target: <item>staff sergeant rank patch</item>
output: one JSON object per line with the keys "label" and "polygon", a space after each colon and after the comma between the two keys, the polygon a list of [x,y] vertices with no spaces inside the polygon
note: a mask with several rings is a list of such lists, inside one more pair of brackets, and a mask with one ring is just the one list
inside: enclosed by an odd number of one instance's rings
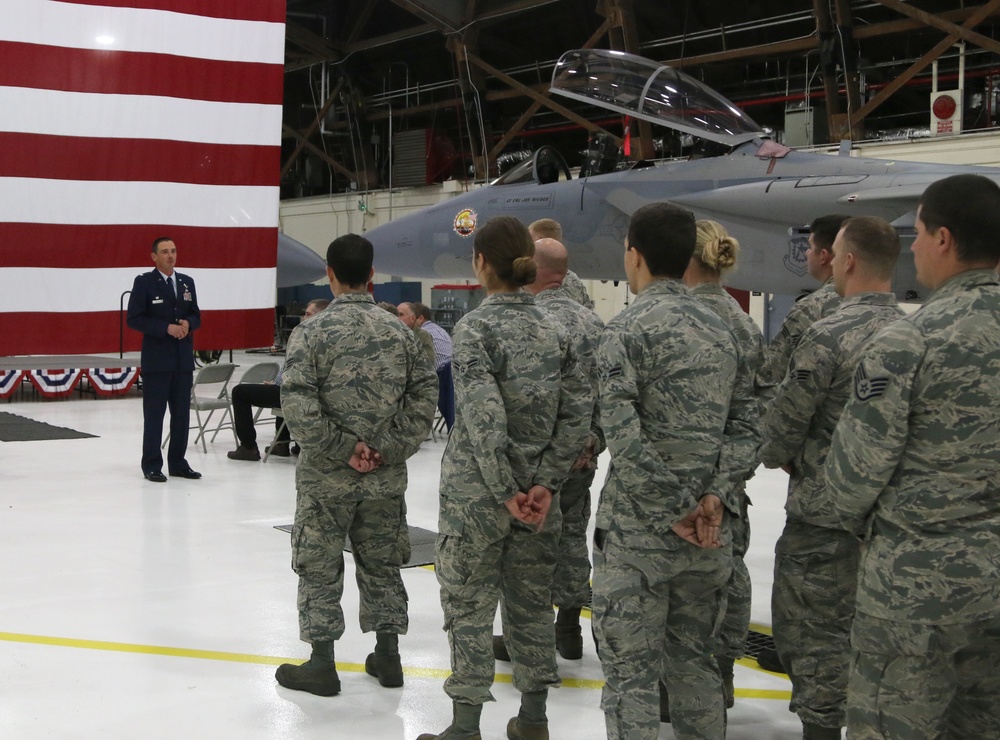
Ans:
{"label": "staff sergeant rank patch", "polygon": [[869,378],[862,362],[859,364],[854,376],[854,387],[856,398],[863,402],[883,395],[888,385],[889,381],[888,377],[881,377]]}

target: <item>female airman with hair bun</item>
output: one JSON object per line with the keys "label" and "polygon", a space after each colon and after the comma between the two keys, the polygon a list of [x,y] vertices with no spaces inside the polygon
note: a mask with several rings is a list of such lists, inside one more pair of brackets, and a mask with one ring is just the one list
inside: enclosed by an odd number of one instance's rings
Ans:
{"label": "female airman with hair bun", "polygon": [[534,736],[547,731],[546,706],[548,688],[558,684],[551,591],[561,524],[558,490],[587,439],[590,417],[585,406],[590,387],[568,338],[535,303],[534,296],[520,288],[535,281],[534,245],[525,226],[513,217],[493,217],[474,234],[473,269],[488,295],[481,305],[460,319],[452,336],[456,418],[442,461],[436,571],[451,649],[452,673],[443,686],[453,702],[453,723],[441,734],[420,734],[420,740],[478,738],[482,705],[493,698],[490,692],[495,669],[491,632],[498,603],[503,611],[506,643],[513,662],[513,684],[522,694],[520,711],[507,725],[507,737]]}
{"label": "female airman with hair bun", "polygon": [[[696,246],[683,280],[691,292],[703,300],[727,325],[737,341],[741,362],[750,363],[751,376],[755,377],[762,360],[763,342],[761,331],[733,297],[729,295],[721,285],[722,275],[736,266],[740,245],[718,221],[700,220],[696,222]],[[751,596],[751,583],[748,571],[743,559],[749,543],[748,499],[744,485],[740,500],[741,513],[739,519],[734,518],[732,528],[734,569],[727,587],[728,605],[715,653],[723,680],[727,706],[733,706],[734,699],[733,676],[735,660],[743,656],[750,618]]]}

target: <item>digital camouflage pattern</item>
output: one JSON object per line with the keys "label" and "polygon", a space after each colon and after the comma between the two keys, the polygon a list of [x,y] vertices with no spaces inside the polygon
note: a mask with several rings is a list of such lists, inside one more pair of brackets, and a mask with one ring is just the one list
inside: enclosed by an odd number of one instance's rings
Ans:
{"label": "digital camouflage pattern", "polygon": [[732,514],[740,511],[736,492],[753,468],[759,438],[757,413],[750,366],[738,351],[735,337],[715,313],[676,280],[658,280],[648,287],[606,327],[597,357],[601,376],[601,424],[613,460],[598,509],[598,526],[607,530],[612,520],[636,549],[661,549],[674,534],[671,526],[691,511],[706,492],[718,495]]}
{"label": "digital camouflage pattern", "polygon": [[[406,462],[429,432],[437,397],[437,379],[431,363],[410,330],[395,317],[375,305],[368,294],[347,293],[292,332],[288,345],[281,392],[282,409],[291,434],[301,447],[296,473],[297,502],[292,537],[292,567],[299,576],[299,615],[301,639],[308,642],[340,639],[345,627],[340,601],[344,578],[343,549],[346,536],[352,541],[361,601],[361,623],[363,631],[406,633],[406,593],[398,571],[409,555],[403,496],[407,483]],[[359,439],[381,454],[383,465],[362,475],[347,464]]]}
{"label": "digital camouflage pattern", "polygon": [[568,270],[562,284],[559,288],[551,289],[563,293],[573,300],[586,308],[593,310],[595,305],[586,288],[581,279],[572,270]]}
{"label": "digital camouflage pattern", "polygon": [[537,691],[558,683],[550,593],[561,521],[558,497],[554,498],[544,530],[540,534],[512,518],[504,504],[519,491],[527,492],[536,483],[557,492],[584,444],[590,423],[589,386],[570,341],[526,292],[492,294],[457,323],[453,337],[453,366],[457,417],[442,460],[436,568],[452,658],[452,675],[445,681],[445,691],[454,700],[472,704],[489,701],[495,666],[490,638],[498,600],[505,614],[505,641],[514,661],[514,686],[522,691]]}
{"label": "digital camouflage pattern", "polygon": [[[707,492],[719,495],[731,513],[740,511],[737,492],[752,468],[758,441],[758,420],[750,366],[738,351],[736,339],[720,318],[677,280],[658,280],[647,287],[607,326],[599,350],[601,421],[613,462],[598,505],[599,555],[595,555],[594,596],[595,627],[606,681],[602,699],[608,738],[656,738],[659,726],[658,679],[666,659],[666,680],[671,698],[671,720],[677,737],[723,738],[725,731],[722,691],[714,651],[725,606],[725,587],[731,572],[731,546],[703,551],[674,534],[671,526],[690,512]],[[727,540],[729,517],[724,517],[723,534]]]}
{"label": "digital camouflage pattern", "polygon": [[[727,585],[727,604],[716,655],[735,660],[743,657],[750,623],[752,600],[752,584],[749,572],[743,558],[748,549],[750,540],[749,501],[744,484],[738,493],[740,510],[731,519],[731,530],[733,550],[733,570]],[[761,331],[753,320],[721,285],[713,283],[702,283],[691,288],[691,293],[706,303],[727,325],[736,337],[739,350],[749,363],[751,373],[755,377],[761,366],[763,354],[763,339]],[[757,463],[755,456],[746,479],[753,476]]]}
{"label": "digital camouflage pattern", "polygon": [[803,722],[824,727],[842,727],[845,721],[850,634],[860,548],[857,538],[837,529],[823,470],[833,432],[853,388],[855,368],[867,344],[880,329],[904,315],[892,294],[871,292],[845,298],[831,314],[807,328],[792,351],[788,372],[770,404],[763,423],[764,440],[759,457],[767,467],[791,465],[784,531],[777,542],[772,590],[772,625],[776,648],[793,684],[791,707]]}
{"label": "digital camouflage pattern", "polygon": [[424,350],[428,355],[433,365],[436,365],[436,351],[433,338],[427,331],[420,327],[415,326],[411,329]]}
{"label": "digital camouflage pattern", "polygon": [[599,654],[607,681],[601,697],[608,740],[655,740],[659,735],[659,678],[664,679],[670,699],[670,719],[674,737],[682,739],[724,740],[726,733],[724,698],[714,650],[725,609],[726,587],[731,571],[730,548],[701,549],[675,536],[667,548],[638,552],[615,530],[609,531],[602,550],[595,546],[594,599],[593,624],[599,647]]}
{"label": "digital camouflage pattern", "polygon": [[[869,346],[858,367],[851,395],[834,437],[826,471],[834,502],[833,512],[843,529],[865,537],[857,598],[857,618],[851,635],[856,664],[852,672],[849,731],[859,737],[874,737],[869,711],[854,712],[855,689],[863,687],[880,661],[905,660],[903,671],[887,670],[877,682],[887,701],[878,707],[883,726],[906,727],[908,713],[939,682],[943,664],[959,686],[946,710],[943,695],[928,703],[915,721],[956,724],[970,720],[957,715],[970,710],[978,730],[950,735],[954,737],[997,737],[1000,701],[995,668],[1000,661],[1000,422],[1000,281],[993,270],[973,270],[955,276],[938,287],[919,310],[884,329]],[[994,666],[991,680],[976,685],[976,676],[984,662]],[[894,730],[890,737],[935,736],[931,732]],[[987,717],[981,709],[984,704],[992,706]],[[967,660],[973,652],[982,659]]]}
{"label": "digital camouflage pattern", "polygon": [[762,366],[756,378],[757,392],[765,409],[787,372],[792,351],[801,336],[812,324],[830,314],[840,304],[840,296],[835,292],[832,277],[817,290],[799,299],[789,311],[777,336],[773,337],[765,349]]}
{"label": "digital camouflage pattern", "polygon": [[877,331],[904,315],[891,293],[865,293],[844,300],[832,314],[814,324],[805,331],[793,350],[786,375],[778,387],[763,420],[763,443],[760,450],[760,461],[772,468],[788,464],[792,466],[786,508],[788,517],[822,527],[836,527],[839,523],[832,511],[832,502],[826,492],[824,467],[833,433],[845,404],[853,391],[855,369],[866,346]]}
{"label": "digital camouflage pattern", "polygon": [[934,625],[883,620],[858,612],[852,632],[854,655],[848,693],[848,727],[851,740],[908,740],[912,738],[1000,738],[1000,674],[997,670],[997,659],[1000,654],[1000,620],[996,617],[969,624]]}
{"label": "digital camouflage pattern", "polygon": [[604,325],[596,313],[577,302],[558,289],[549,289],[535,295],[537,305],[552,317],[560,328],[565,330],[576,352],[581,369],[589,381],[591,392],[587,399],[591,407],[589,443],[594,445],[594,453],[591,463],[584,468],[572,470],[562,484],[559,498],[563,522],[558,551],[558,560],[552,587],[552,602],[565,609],[588,606],[591,597],[590,578],[591,567],[587,539],[587,531],[591,514],[591,498],[590,489],[596,473],[598,454],[604,449],[600,432],[597,400],[599,389],[599,376],[597,366],[597,353]]}

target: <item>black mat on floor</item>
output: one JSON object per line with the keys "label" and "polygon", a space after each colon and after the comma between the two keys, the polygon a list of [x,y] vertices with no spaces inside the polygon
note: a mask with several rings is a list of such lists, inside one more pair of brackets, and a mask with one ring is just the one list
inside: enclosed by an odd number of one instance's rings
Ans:
{"label": "black mat on floor", "polygon": [[774,649],[774,642],[772,636],[751,629],[748,634],[745,651],[745,655],[748,657],[756,658],[762,649]]}
{"label": "black mat on floor", "polygon": [[7,412],[0,412],[0,441],[6,442],[89,438],[97,436],[71,429],[48,424]]}
{"label": "black mat on floor", "polygon": [[[437,533],[432,531],[409,525],[409,536],[411,548],[411,557],[402,567],[407,568],[434,564],[434,550]],[[292,532],[292,524],[287,525],[275,525],[275,529],[288,533]],[[345,545],[345,551],[352,552],[349,540]]]}

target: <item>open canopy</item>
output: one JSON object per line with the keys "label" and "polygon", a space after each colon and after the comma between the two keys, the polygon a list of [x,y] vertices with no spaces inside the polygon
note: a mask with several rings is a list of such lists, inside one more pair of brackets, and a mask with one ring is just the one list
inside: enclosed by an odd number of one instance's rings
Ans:
{"label": "open canopy", "polygon": [[702,83],[680,71],[639,56],[609,50],[576,50],[562,54],[554,69],[551,92],[726,145],[734,146],[762,135],[762,129],[730,101]]}

